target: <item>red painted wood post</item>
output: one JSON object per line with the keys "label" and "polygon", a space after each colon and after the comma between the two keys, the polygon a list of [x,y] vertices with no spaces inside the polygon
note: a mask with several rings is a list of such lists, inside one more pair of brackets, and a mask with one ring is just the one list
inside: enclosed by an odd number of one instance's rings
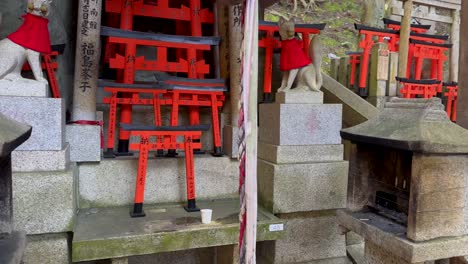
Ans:
{"label": "red painted wood post", "polygon": [[141,217],[146,216],[142,209],[144,200],[145,185],[146,179],[147,166],[149,147],[149,141],[150,137],[146,135],[140,135],[140,143],[139,156],[137,176],[135,190],[135,195],[133,212],[131,214],[132,217]]}

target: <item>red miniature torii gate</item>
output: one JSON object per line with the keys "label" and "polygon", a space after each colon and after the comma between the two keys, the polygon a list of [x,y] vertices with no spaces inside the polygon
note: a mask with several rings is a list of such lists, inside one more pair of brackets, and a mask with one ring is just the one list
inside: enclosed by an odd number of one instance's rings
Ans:
{"label": "red miniature torii gate", "polygon": [[[139,158],[135,191],[134,207],[131,213],[131,217],[145,217],[143,209],[144,195],[146,180],[147,163],[149,155],[149,151],[153,150],[168,149],[176,149],[185,150],[186,174],[187,202],[186,211],[191,212],[199,211],[196,205],[195,178],[195,174],[193,150],[196,148],[201,148],[201,143],[193,141],[195,137],[200,137],[202,132],[208,130],[209,126],[205,125],[185,127],[177,127],[139,126],[122,124],[122,129],[129,132],[132,137],[139,137],[139,141],[130,143],[128,149],[135,151],[139,151]],[[172,137],[176,138],[180,136],[184,138],[182,142],[170,141],[172,142],[158,142],[160,141],[151,142],[151,137],[161,138],[162,137]]]}
{"label": "red miniature torii gate", "polygon": [[[264,101],[271,101],[272,83],[273,57],[274,49],[281,48],[281,41],[277,38],[275,38],[275,33],[279,31],[278,24],[273,22],[259,21],[259,32],[265,32],[266,36],[259,40],[259,47],[265,48],[264,80],[263,92],[264,94]],[[324,29],[326,24],[295,24],[295,32],[302,35],[303,47],[304,51],[308,52],[310,41],[310,34],[318,34]]]}
{"label": "red miniature torii gate", "polygon": [[[360,41],[359,46],[363,51],[361,58],[361,63],[359,85],[359,91],[360,95],[365,96],[367,95],[366,89],[367,85],[367,77],[369,69],[370,53],[373,46],[376,42],[373,38],[377,38],[377,43],[384,43],[385,38],[388,38],[388,47],[390,51],[398,51],[399,31],[387,29],[383,29],[361,25],[359,24],[355,24],[355,27],[364,38]],[[448,36],[431,35],[412,32],[410,35],[410,39],[420,41],[432,42],[438,44],[444,43],[448,38]],[[411,61],[412,57],[408,60]]]}

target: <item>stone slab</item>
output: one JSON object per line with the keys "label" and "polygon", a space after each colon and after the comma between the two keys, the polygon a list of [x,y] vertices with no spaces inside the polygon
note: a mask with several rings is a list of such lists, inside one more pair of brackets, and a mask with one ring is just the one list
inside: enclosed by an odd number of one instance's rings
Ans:
{"label": "stone slab", "polygon": [[237,158],[238,156],[238,128],[230,125],[226,125],[223,130],[223,150],[226,155],[232,158]]}
{"label": "stone slab", "polygon": [[[378,246],[371,242],[366,242],[365,245],[365,254],[366,264],[411,264],[411,262],[409,262],[394,254],[394,252],[389,251],[384,247],[382,247]],[[423,263],[418,263],[421,264],[425,264]]]}
{"label": "stone slab", "polygon": [[279,146],[265,143],[260,141],[258,144],[258,158],[277,164],[296,163],[325,162],[323,161],[343,161],[344,151],[343,145],[318,145],[296,146]]}
{"label": "stone slab", "polygon": [[[219,256],[220,252],[216,252],[217,249],[225,247],[233,247],[231,246],[221,246],[219,247],[203,248],[170,252],[155,254],[139,256],[135,256],[129,257],[129,263],[147,264],[151,264],[155,263],[160,264],[213,264],[229,264],[225,262],[217,261],[215,262],[213,259]],[[230,264],[238,264],[234,263],[228,263]]]}
{"label": "stone slab", "polygon": [[[79,184],[80,208],[117,206],[133,204],[138,161],[137,156],[130,158],[105,159],[98,164],[87,163],[80,165]],[[203,155],[195,155],[194,162],[197,199],[217,199],[238,197],[238,169],[239,163],[227,157],[214,158],[208,154]],[[181,152],[178,158],[154,158],[150,157],[148,163],[145,194],[145,203],[155,203],[182,202],[186,201],[185,172],[185,160]],[[109,183],[112,183],[112,188],[109,188]]]}
{"label": "stone slab", "polygon": [[62,99],[31,97],[14,97],[0,96],[0,113],[19,122],[27,124],[33,127],[32,134],[30,138],[27,141],[17,148],[17,150],[37,150],[41,151],[48,150],[62,150],[64,146],[65,128],[65,107]]}
{"label": "stone slab", "polygon": [[12,168],[13,172],[28,172],[51,171],[64,171],[69,168],[70,158],[70,151],[69,144],[65,144],[64,150],[56,151],[14,151],[12,154]]}
{"label": "stone slab", "polygon": [[0,157],[10,156],[11,152],[24,142],[30,137],[32,131],[31,127],[25,124],[21,123],[9,118],[4,115],[0,113]]}
{"label": "stone slab", "polygon": [[287,92],[282,92],[276,93],[275,102],[278,104],[323,104],[323,92],[319,91],[320,92],[304,91],[295,91],[294,89]]}
{"label": "stone slab", "polygon": [[0,263],[5,264],[19,264],[21,263],[26,245],[26,234],[23,232],[14,232],[7,236],[0,239]]}
{"label": "stone slab", "polygon": [[59,234],[33,235],[28,237],[27,245],[23,261],[24,264],[67,264],[71,263],[70,258],[71,260],[69,245],[69,236],[65,233],[61,233]]}
{"label": "stone slab", "polygon": [[74,186],[74,178],[77,171],[77,167],[72,167],[64,172],[41,172],[13,173],[13,198],[14,220],[14,226],[16,230],[23,230],[30,234],[58,233],[72,231],[75,213]]}
{"label": "stone slab", "polygon": [[34,80],[26,79],[22,79],[24,80],[15,82],[4,80],[0,80],[0,96],[7,96],[28,97],[44,97],[46,98],[50,96],[50,90],[48,85]]}
{"label": "stone slab", "polygon": [[258,197],[260,204],[274,213],[287,213],[346,208],[348,161],[298,164],[288,164],[278,165],[259,159],[258,162]]}
{"label": "stone slab", "polygon": [[347,247],[347,255],[352,259],[353,263],[360,264],[366,264],[364,254],[365,247],[364,243],[359,243],[361,244],[357,244],[349,245]]}
{"label": "stone slab", "polygon": [[344,260],[337,260],[340,262],[322,262],[326,260],[345,257],[346,253],[345,236],[342,234],[333,211],[326,211],[324,212],[318,212],[303,214],[298,214],[280,215],[279,217],[286,222],[286,233],[283,239],[275,241],[269,241],[261,244],[259,249],[259,254],[267,259],[269,263],[281,264],[288,263],[344,263]]}
{"label": "stone slab", "polygon": [[[200,212],[186,212],[180,203],[153,206],[145,204],[144,209],[147,217],[137,218],[131,218],[129,214],[130,206],[109,208],[96,208],[79,210],[72,243],[72,254],[74,262],[126,257],[130,256],[141,255],[226,245],[233,245],[238,242],[239,222],[239,200],[235,199],[223,200],[197,201],[197,205],[201,208],[209,208],[213,210],[212,223],[202,225]],[[271,229],[271,226],[285,225],[283,221],[260,207],[258,211],[257,234],[257,241],[274,240],[282,238],[285,232],[277,229]]]}
{"label": "stone slab", "polygon": [[97,162],[101,160],[101,134],[102,129],[100,126],[86,125],[66,125],[66,140],[70,145],[70,160],[73,162]]}
{"label": "stone slab", "polygon": [[337,104],[328,104],[324,105],[318,104],[260,104],[259,127],[259,140],[269,144],[278,145],[294,145],[341,144],[340,130],[342,125],[342,106]]}
{"label": "stone slab", "polygon": [[10,234],[13,230],[13,205],[12,196],[13,192],[12,188],[11,161],[11,155],[7,155],[9,156],[0,157],[0,234]]}
{"label": "stone slab", "polygon": [[384,248],[395,256],[409,263],[416,263],[468,255],[468,236],[448,237],[435,239],[423,242],[414,242],[407,239],[405,235],[406,227],[397,224],[383,217],[371,213],[359,212],[353,213],[347,210],[339,210],[337,214],[340,225],[347,229],[355,232],[364,238],[368,242],[374,243],[378,247]]}

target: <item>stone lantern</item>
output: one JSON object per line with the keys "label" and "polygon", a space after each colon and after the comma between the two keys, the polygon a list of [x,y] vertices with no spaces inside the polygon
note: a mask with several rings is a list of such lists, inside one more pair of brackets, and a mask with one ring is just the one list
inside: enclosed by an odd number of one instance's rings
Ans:
{"label": "stone lantern", "polygon": [[30,126],[17,122],[0,114],[0,263],[11,264],[16,264],[20,263],[26,242],[26,234],[23,232],[13,231],[13,215],[12,190],[11,152],[24,142],[30,137],[32,130]]}

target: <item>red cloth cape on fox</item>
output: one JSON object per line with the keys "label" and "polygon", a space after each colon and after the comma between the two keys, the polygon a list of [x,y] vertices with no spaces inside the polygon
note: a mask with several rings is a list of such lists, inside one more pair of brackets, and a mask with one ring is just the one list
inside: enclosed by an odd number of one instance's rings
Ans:
{"label": "red cloth cape on fox", "polygon": [[41,53],[50,54],[51,52],[51,46],[50,37],[48,29],[48,24],[49,20],[46,18],[28,13],[22,16],[24,19],[23,23],[18,29],[7,37],[13,42],[21,46]]}
{"label": "red cloth cape on fox", "polygon": [[280,71],[288,71],[294,69],[300,68],[309,65],[311,62],[311,60],[306,53],[302,50],[303,42],[295,38],[291,38],[293,39],[285,40],[281,41]]}

